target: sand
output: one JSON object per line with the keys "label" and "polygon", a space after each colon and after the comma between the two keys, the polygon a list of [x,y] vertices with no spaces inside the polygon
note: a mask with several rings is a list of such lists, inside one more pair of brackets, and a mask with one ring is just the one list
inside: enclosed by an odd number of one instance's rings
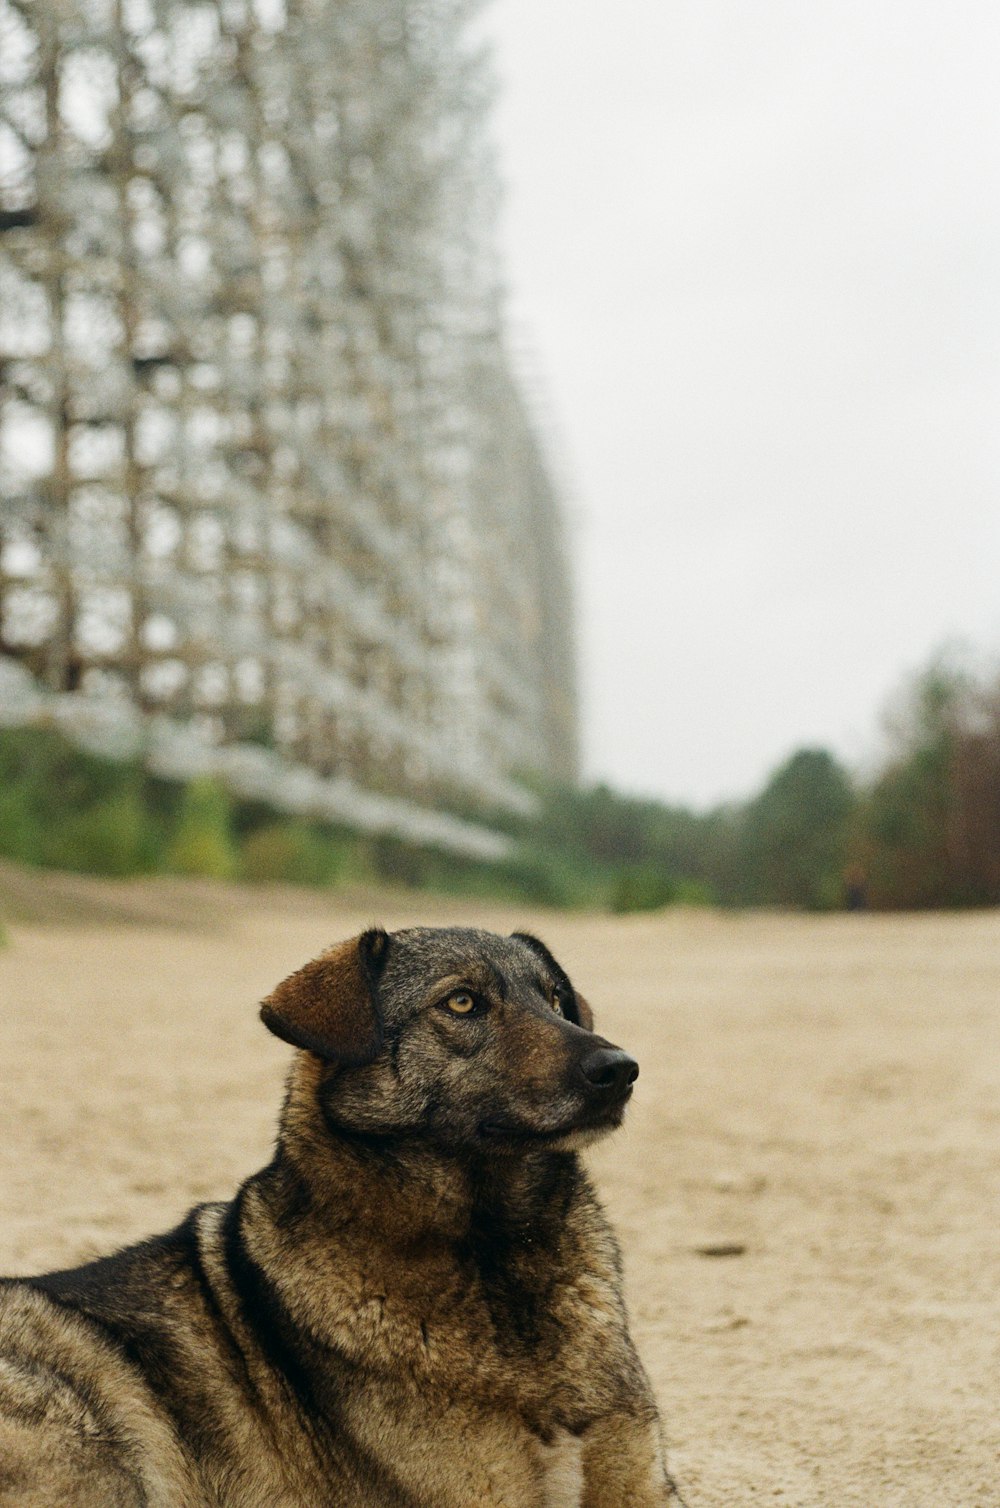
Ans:
{"label": "sand", "polygon": [[638,1056],[643,1068],[625,1130],[587,1155],[623,1241],[635,1332],[665,1415],[672,1466],[691,1508],[776,1502],[808,1508],[983,1508],[1000,1504],[998,1395],[1000,1315],[1000,917],[996,913],[922,917],[734,915],[681,910],[631,919],[541,913],[406,897],[241,890],[176,881],[121,884],[0,871],[0,905],[11,939],[0,955],[0,1053],[5,1130],[0,1145],[0,1271],[25,1272],[81,1259],[172,1224],[192,1201],[224,1195],[269,1154],[288,1051],[257,1024],[254,1004],[276,981],[328,943],[369,923],[455,920],[538,930],[591,999],[602,1031]]}

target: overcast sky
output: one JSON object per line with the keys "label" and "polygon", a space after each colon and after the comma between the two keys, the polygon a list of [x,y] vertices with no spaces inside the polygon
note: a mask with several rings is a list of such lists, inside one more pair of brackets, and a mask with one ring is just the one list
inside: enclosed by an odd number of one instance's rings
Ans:
{"label": "overcast sky", "polygon": [[574,487],[572,525],[581,630],[585,773],[625,788],[701,805],[751,792],[794,747],[825,744],[856,765],[877,753],[879,715],[889,693],[943,641],[960,638],[1000,651],[1000,8],[988,0],[495,0],[489,18],[502,85],[495,126],[507,194],[503,228],[513,322],[527,331],[554,410]]}

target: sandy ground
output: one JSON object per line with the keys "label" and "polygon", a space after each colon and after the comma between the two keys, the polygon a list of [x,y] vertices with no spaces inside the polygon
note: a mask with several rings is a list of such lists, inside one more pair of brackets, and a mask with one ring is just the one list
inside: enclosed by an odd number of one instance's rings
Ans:
{"label": "sandy ground", "polygon": [[643,1068],[627,1128],[589,1156],[624,1243],[634,1327],[666,1417],[672,1465],[691,1508],[771,1502],[856,1508],[979,1508],[1000,1504],[1000,1156],[1000,915],[914,918],[730,916],[680,911],[638,919],[548,915],[396,897],[247,892],[180,882],[122,885],[0,871],[0,905],[12,942],[0,955],[0,1036],[4,1130],[0,1145],[0,1270],[23,1272],[73,1261],[171,1224],[192,1201],[225,1194],[268,1155],[288,1051],[258,1025],[254,1002],[320,947],[371,922],[467,920],[500,927],[529,924],[545,937],[594,1003],[602,1031],[637,1054]]}

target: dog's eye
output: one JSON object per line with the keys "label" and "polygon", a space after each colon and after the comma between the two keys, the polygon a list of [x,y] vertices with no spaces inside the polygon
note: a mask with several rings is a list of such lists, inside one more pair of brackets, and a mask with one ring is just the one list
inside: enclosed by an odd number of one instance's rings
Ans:
{"label": "dog's eye", "polygon": [[457,1015],[469,1015],[475,1011],[477,1004],[477,998],[469,991],[461,990],[453,993],[445,1000],[445,1005],[448,1010]]}
{"label": "dog's eye", "polygon": [[557,987],[553,992],[551,1002],[552,1009],[556,1014],[561,1016],[564,1014],[562,996],[562,991]]}

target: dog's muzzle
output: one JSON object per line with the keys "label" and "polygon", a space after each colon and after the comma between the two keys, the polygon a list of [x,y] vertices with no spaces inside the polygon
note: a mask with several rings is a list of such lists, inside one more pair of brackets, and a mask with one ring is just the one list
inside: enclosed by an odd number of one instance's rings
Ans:
{"label": "dog's muzzle", "polygon": [[483,1121],[479,1126],[480,1134],[487,1138],[527,1142],[555,1141],[580,1132],[601,1134],[619,1125],[640,1069],[638,1063],[622,1050],[608,1046],[587,1051],[572,1068],[574,1090],[579,1099],[577,1108],[571,1119],[559,1125],[531,1126],[500,1119]]}

